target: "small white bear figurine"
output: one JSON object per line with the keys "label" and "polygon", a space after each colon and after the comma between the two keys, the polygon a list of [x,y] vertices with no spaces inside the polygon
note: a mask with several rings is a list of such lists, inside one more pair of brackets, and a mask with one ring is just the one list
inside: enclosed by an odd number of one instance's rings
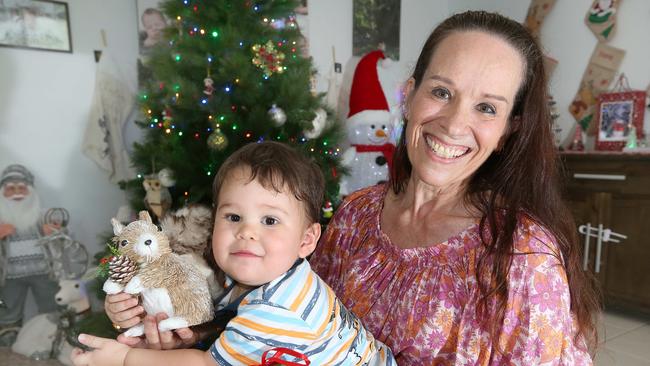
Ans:
{"label": "small white bear figurine", "polygon": [[[138,263],[137,274],[124,286],[109,279],[103,284],[103,290],[109,294],[115,294],[123,291],[130,294],[142,294],[142,306],[148,314],[154,315],[160,312],[166,313],[169,317],[158,324],[159,331],[166,331],[204,323],[213,318],[213,307],[206,278],[198,270],[171,251],[168,237],[153,223],[147,211],[140,211],[138,220],[130,223],[126,227],[114,218],[111,221],[115,236],[114,240],[121,254]],[[135,337],[144,334],[144,325],[141,323],[124,332],[126,336]]]}

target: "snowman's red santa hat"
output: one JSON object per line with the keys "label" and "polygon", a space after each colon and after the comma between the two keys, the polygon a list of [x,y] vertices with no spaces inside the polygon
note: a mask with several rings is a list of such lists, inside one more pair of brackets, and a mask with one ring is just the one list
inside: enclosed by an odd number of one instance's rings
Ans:
{"label": "snowman's red santa hat", "polygon": [[381,86],[378,75],[377,68],[378,62],[385,58],[383,51],[377,50],[369,53],[362,57],[357,66],[354,73],[350,92],[349,105],[348,121],[352,123],[359,121],[378,122],[388,122],[390,119],[390,115],[388,103]]}

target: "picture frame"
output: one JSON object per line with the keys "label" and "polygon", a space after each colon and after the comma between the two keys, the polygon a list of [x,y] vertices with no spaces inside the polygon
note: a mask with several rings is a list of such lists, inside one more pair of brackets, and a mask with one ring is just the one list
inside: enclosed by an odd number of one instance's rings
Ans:
{"label": "picture frame", "polygon": [[161,8],[162,0],[136,0],[137,15],[139,52],[141,57],[145,58],[149,56],[151,49],[163,41],[163,31],[172,24],[171,20],[167,18]]}
{"label": "picture frame", "polygon": [[0,0],[0,46],[27,49],[72,53],[72,42],[68,6],[66,2],[51,0]]}
{"label": "picture frame", "polygon": [[400,55],[400,26],[401,0],[353,0],[353,56],[362,56],[378,49],[382,49],[387,57],[398,62]]}
{"label": "picture frame", "polygon": [[595,121],[597,127],[596,142],[596,150],[621,151],[625,145],[633,126],[636,130],[637,138],[642,138],[646,93],[645,91],[630,90],[618,92],[600,94],[597,98]]}

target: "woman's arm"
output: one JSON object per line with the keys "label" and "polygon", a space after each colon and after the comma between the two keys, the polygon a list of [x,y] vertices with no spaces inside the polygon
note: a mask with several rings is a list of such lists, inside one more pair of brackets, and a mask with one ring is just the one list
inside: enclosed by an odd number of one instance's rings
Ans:
{"label": "woman's arm", "polygon": [[576,338],[575,320],[571,310],[571,300],[565,268],[554,241],[540,229],[533,227],[529,230],[518,233],[518,240],[523,241],[516,245],[518,253],[514,255],[508,278],[509,291],[507,304],[498,344],[493,343],[493,349],[500,347],[504,352],[494,359],[494,365],[504,362],[526,363],[540,365],[592,365],[584,338]]}

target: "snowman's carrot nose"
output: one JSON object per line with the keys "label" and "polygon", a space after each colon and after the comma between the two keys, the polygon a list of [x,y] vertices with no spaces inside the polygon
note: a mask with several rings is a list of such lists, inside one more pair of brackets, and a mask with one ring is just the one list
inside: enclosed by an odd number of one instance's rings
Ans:
{"label": "snowman's carrot nose", "polygon": [[378,129],[375,133],[376,136],[379,137],[387,137],[386,133],[382,129]]}

